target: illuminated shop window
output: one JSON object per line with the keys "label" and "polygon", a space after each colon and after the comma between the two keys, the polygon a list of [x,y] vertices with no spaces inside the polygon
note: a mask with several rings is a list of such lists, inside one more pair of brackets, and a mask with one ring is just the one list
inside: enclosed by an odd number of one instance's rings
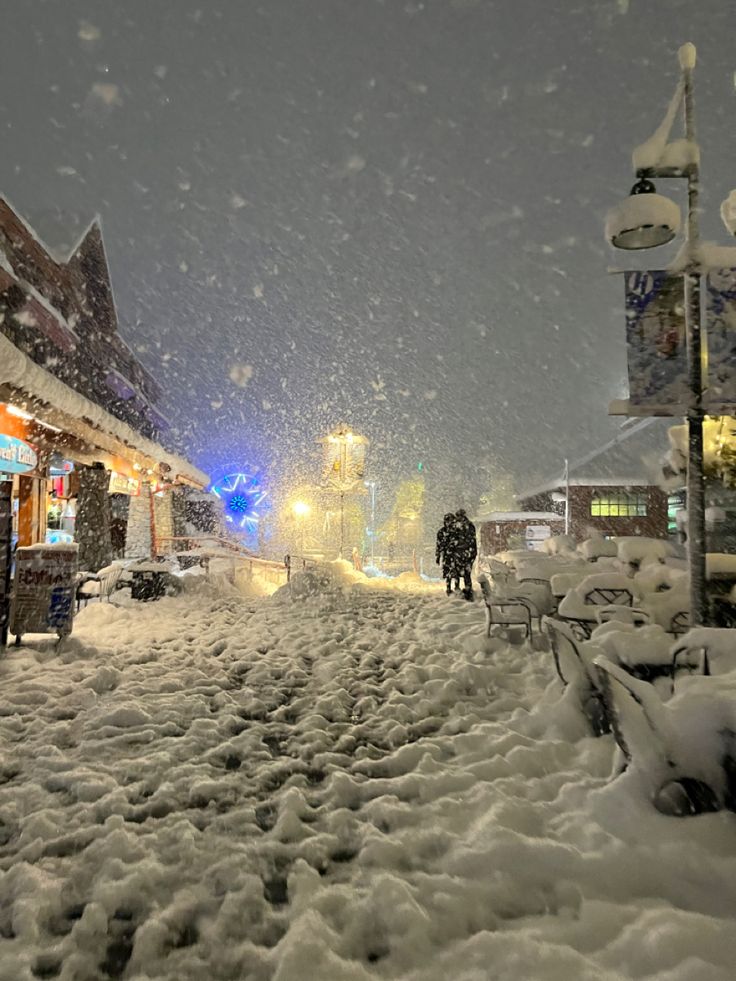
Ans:
{"label": "illuminated shop window", "polygon": [[643,517],[647,515],[647,495],[643,493],[633,493],[621,491],[617,492],[594,493],[591,500],[590,512],[591,516],[600,517]]}

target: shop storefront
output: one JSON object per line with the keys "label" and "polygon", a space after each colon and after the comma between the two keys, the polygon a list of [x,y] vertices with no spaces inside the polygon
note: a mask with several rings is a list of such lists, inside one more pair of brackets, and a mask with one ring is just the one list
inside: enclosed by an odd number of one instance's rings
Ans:
{"label": "shop storefront", "polygon": [[[109,559],[125,558],[130,546],[129,524],[132,513],[138,515],[137,524],[149,529],[146,548],[150,549],[159,534],[169,539],[173,534],[171,523],[171,501],[175,482],[154,473],[152,467],[140,462],[141,454],[135,450],[127,457],[42,419],[11,403],[0,403],[0,480],[7,481],[12,501],[12,547],[43,543],[52,544],[81,543],[83,555],[85,534],[93,538],[97,529],[88,527],[101,510],[107,513],[104,536],[110,538]],[[101,476],[97,480],[98,504],[82,504],[88,492],[90,470]]]}
{"label": "shop storefront", "polygon": [[30,545],[45,540],[47,513],[47,480],[45,458],[33,440],[33,434],[27,420],[12,412],[7,405],[0,404],[0,480],[10,485],[11,513],[11,545]]}

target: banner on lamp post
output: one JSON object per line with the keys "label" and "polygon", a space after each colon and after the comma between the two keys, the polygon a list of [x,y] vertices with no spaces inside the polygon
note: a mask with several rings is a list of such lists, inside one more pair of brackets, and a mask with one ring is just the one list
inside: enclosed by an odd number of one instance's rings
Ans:
{"label": "banner on lamp post", "polygon": [[629,405],[640,408],[636,415],[669,415],[686,413],[689,401],[683,276],[661,271],[627,272],[625,276]]}
{"label": "banner on lamp post", "polygon": [[733,415],[736,411],[736,269],[726,268],[711,271],[706,278],[706,298],[705,302],[708,350],[706,388],[703,400],[706,412],[715,415]]}

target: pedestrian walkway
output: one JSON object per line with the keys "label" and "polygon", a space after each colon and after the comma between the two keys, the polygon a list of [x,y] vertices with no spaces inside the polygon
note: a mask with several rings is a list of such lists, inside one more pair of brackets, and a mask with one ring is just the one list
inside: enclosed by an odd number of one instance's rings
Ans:
{"label": "pedestrian walkway", "polygon": [[0,739],[6,747],[0,789],[0,908],[5,910],[0,965],[18,978],[45,976],[146,977],[163,981],[248,977],[285,981],[387,977],[409,981],[442,981],[491,964],[498,977],[600,979],[662,977],[671,960],[670,930],[677,928],[679,957],[703,962],[702,977],[725,978],[736,895],[736,861],[724,842],[734,832],[722,814],[706,817],[702,828],[657,816],[626,779],[608,785],[614,742],[588,739],[581,721],[561,711],[550,655],[484,637],[483,607],[434,592],[415,593],[357,587],[331,590],[300,600],[281,595],[251,602],[207,591],[132,608],[93,604],[83,611],[61,658],[42,645],[13,652],[0,664]]}

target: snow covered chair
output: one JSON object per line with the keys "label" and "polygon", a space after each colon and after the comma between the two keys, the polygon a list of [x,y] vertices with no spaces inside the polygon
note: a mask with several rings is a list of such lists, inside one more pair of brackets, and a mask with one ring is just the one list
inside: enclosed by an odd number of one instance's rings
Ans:
{"label": "snow covered chair", "polygon": [[[667,631],[674,635],[682,634],[689,629],[689,610],[690,606],[688,578],[676,570],[669,569],[661,565],[656,571],[658,576],[652,579],[651,573],[656,570],[648,569],[636,575],[635,580],[643,594],[641,605],[649,614],[653,622],[658,623]],[[659,586],[651,585],[657,581],[661,582]]]}
{"label": "snow covered chair", "polygon": [[486,576],[481,576],[479,581],[485,606],[486,618],[486,636],[490,637],[493,625],[505,626],[525,626],[525,637],[532,639],[532,623],[533,611],[530,603],[522,597],[517,597],[496,591]]}
{"label": "snow covered chair", "polygon": [[652,685],[633,677],[603,655],[595,661],[615,739],[628,765],[637,769],[656,809],[669,816],[688,816],[722,809],[736,810],[736,691],[714,688],[715,682],[708,678],[693,679],[693,685],[674,697],[665,705]]}
{"label": "snow covered chair", "polygon": [[115,563],[100,570],[96,573],[86,573],[78,585],[76,591],[77,611],[79,611],[82,603],[86,606],[90,600],[95,599],[110,601],[111,594],[117,589],[125,566]]}
{"label": "snow covered chair", "polygon": [[594,735],[599,736],[610,731],[610,723],[607,716],[605,702],[598,681],[593,661],[601,652],[597,646],[589,644],[581,644],[569,626],[551,617],[544,617],[543,626],[549,640],[556,672],[564,687],[573,690],[581,710],[588,722]]}
{"label": "snow covered chair", "polygon": [[684,665],[691,669],[695,667],[698,673],[707,676],[714,676],[726,674],[736,670],[736,630],[728,628],[712,628],[701,627],[691,629],[674,643],[671,648],[673,679],[678,668]]}

